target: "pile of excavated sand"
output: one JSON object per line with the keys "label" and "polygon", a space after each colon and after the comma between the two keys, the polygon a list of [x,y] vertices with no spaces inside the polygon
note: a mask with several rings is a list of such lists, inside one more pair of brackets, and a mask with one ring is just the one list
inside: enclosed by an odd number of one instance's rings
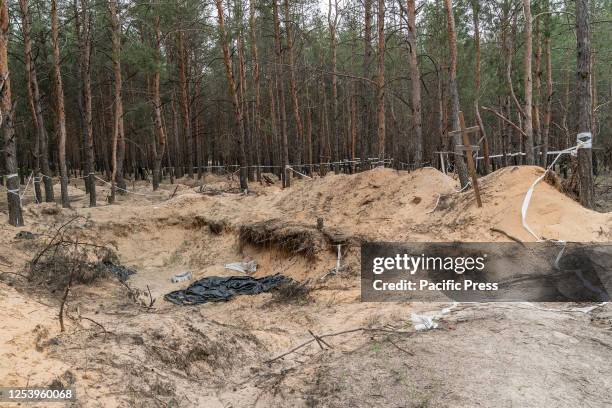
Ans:
{"label": "pile of excavated sand", "polygon": [[[456,181],[433,168],[425,168],[409,173],[380,168],[354,175],[332,175],[319,179],[301,181],[289,190],[281,192],[274,204],[281,213],[310,224],[320,217],[329,225],[374,239],[420,241],[429,240],[438,241],[459,240],[483,242],[505,240],[510,238],[490,229],[499,229],[520,240],[533,242],[535,238],[521,224],[521,207],[527,191],[534,181],[545,171],[535,165],[503,168],[479,180],[483,204],[482,208],[477,207],[473,189],[457,192],[459,186]],[[527,222],[540,238],[574,241],[609,241],[612,237],[612,214],[588,210],[542,180],[536,187],[528,211]]]}
{"label": "pile of excavated sand", "polygon": [[[528,208],[526,220],[531,229],[542,239],[551,239],[571,241],[588,241],[604,242],[612,240],[612,213],[601,213],[587,209],[546,182],[542,180],[535,188]],[[474,225],[487,226],[500,229],[522,241],[533,241],[537,240],[522,226],[521,209],[526,193],[535,180],[545,172],[542,168],[533,166],[506,167],[480,179],[484,207],[480,210],[475,204],[472,191],[460,194],[469,198],[469,205],[456,207],[455,212],[464,213],[467,218],[472,218]]]}
{"label": "pile of excavated sand", "polygon": [[411,173],[384,168],[379,168],[352,175],[331,175],[311,181],[305,180],[289,190],[284,191],[282,198],[276,203],[280,209],[287,212],[300,212],[302,216],[345,217],[352,218],[356,215],[361,219],[392,219],[402,215],[406,212],[424,212],[433,205],[429,198],[439,193],[444,194],[453,192],[455,183],[451,178],[432,168],[424,168]]}

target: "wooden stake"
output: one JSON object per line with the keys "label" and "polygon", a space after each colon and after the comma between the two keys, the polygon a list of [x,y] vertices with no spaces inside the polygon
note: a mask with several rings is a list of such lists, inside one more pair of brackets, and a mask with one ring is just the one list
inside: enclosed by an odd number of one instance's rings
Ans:
{"label": "wooden stake", "polygon": [[470,144],[469,135],[467,130],[465,124],[464,116],[462,111],[459,111],[459,118],[460,126],[462,133],[462,138],[463,144],[466,148],[466,154],[468,169],[471,177],[474,190],[478,207],[482,207],[482,203],[481,199],[480,194],[475,166],[472,154],[472,150],[473,149],[469,148]]}

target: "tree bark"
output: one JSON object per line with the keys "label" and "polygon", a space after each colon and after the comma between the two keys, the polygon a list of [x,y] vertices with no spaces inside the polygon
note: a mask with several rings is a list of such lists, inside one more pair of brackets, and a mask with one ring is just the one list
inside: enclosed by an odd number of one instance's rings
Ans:
{"label": "tree bark", "polygon": [[378,0],[378,16],[377,20],[378,42],[378,64],[377,87],[377,103],[378,129],[377,133],[378,145],[378,152],[379,160],[383,161],[383,165],[384,167],[385,151],[385,138],[386,134],[385,113],[385,32],[384,28],[385,4],[385,0]]}
{"label": "tree bark", "polygon": [[524,91],[525,103],[523,111],[524,113],[525,148],[526,158],[526,164],[531,165],[535,165],[534,152],[534,139],[533,132],[532,107],[533,103],[532,64],[532,20],[530,4],[531,0],[523,0],[523,8],[525,21],[524,36],[525,49],[524,58]]}
{"label": "tree bark", "polygon": [[[577,69],[576,73],[577,79],[576,87],[578,116],[578,133],[591,133],[591,127],[590,119],[591,111],[590,70],[590,62],[589,14],[589,0],[576,0],[576,27],[577,49]],[[594,204],[593,178],[592,161],[592,151],[590,147],[579,147],[578,152],[578,169],[580,201],[582,205],[588,208],[593,208]]]}
{"label": "tree bark", "polygon": [[479,110],[479,101],[481,85],[481,53],[480,38],[479,15],[480,8],[478,0],[472,0],[473,19],[474,27],[475,55],[475,99],[474,104],[476,120],[483,138],[483,148],[484,174],[490,173],[489,148],[488,140],[485,128],[482,121]]}
{"label": "tree bark", "polygon": [[550,128],[552,113],[552,97],[553,89],[552,66],[551,45],[551,41],[548,29],[544,42],[546,66],[546,98],[543,127],[542,148],[542,153],[543,157],[542,162],[546,168],[547,166],[547,160],[549,145],[549,140]]}
{"label": "tree bark", "polygon": [[69,208],[70,206],[68,194],[68,175],[66,161],[66,139],[67,135],[65,114],[63,85],[62,81],[60,65],[61,63],[59,45],[59,24],[57,12],[57,0],[51,0],[51,22],[52,28],[51,32],[52,38],[52,51],[54,74],[54,88],[56,100],[58,145],[59,155],[58,154],[60,173],[61,197],[62,207]]}
{"label": "tree bark", "polygon": [[182,124],[183,135],[186,147],[187,157],[186,167],[188,176],[192,178],[194,173],[193,169],[194,165],[192,133],[189,108],[189,92],[187,80],[187,59],[185,46],[184,33],[181,31],[178,32],[178,64],[179,76],[180,98],[180,104]]}
{"label": "tree bark", "polygon": [[117,0],[109,0],[108,6],[110,15],[112,40],[112,58],[114,77],[114,116],[112,146],[112,165],[111,188],[111,195],[109,199],[110,204],[114,203],[117,185],[120,189],[125,189],[125,184],[123,177],[124,141],[123,107],[122,90],[122,80],[120,56],[121,47],[120,38],[120,30],[119,21],[117,13]]}
{"label": "tree bark", "polygon": [[[535,163],[544,166],[543,157],[541,156],[542,148],[542,130],[540,117],[541,107],[542,70],[542,54],[543,50],[542,43],[542,32],[539,18],[535,20],[535,32],[536,46],[534,64],[534,76],[535,93],[532,110],[533,114],[532,120],[533,124],[534,142],[534,147]],[[539,6],[536,10],[540,10]]]}
{"label": "tree bark", "polygon": [[298,148],[298,163],[301,162],[301,149],[299,148],[303,143],[304,138],[303,135],[303,125],[300,112],[295,69],[294,62],[294,49],[293,45],[294,41],[289,5],[289,0],[284,0],[285,23],[286,39],[286,48],[288,59],[290,82],[290,90],[292,99],[293,113],[296,130],[296,140]]}
{"label": "tree bark", "polygon": [[464,161],[462,153],[459,149],[459,146],[462,145],[462,137],[460,131],[459,114],[460,106],[456,75],[457,69],[457,43],[454,17],[451,0],[444,0],[446,9],[449,40],[450,56],[450,63],[449,88],[451,96],[452,122],[452,127],[455,132],[453,136],[455,164],[462,189],[468,184],[469,180],[466,165]]}
{"label": "tree bark", "polygon": [[84,135],[86,163],[86,177],[85,181],[88,185],[87,189],[89,193],[90,203],[90,207],[96,207],[95,161],[93,129],[92,98],[91,81],[91,48],[92,44],[91,31],[91,12],[89,8],[89,0],[80,0],[80,11],[77,5],[77,1],[75,0],[75,19],[77,26],[77,32],[79,47],[79,63],[81,68],[82,84],[82,94],[84,125]]}
{"label": "tree bark", "polygon": [[412,105],[411,105],[415,139],[415,156],[414,160],[417,167],[423,162],[423,149],[422,120],[421,95],[421,91],[420,74],[418,65],[417,54],[416,19],[416,11],[415,0],[407,0],[408,24],[408,33],[407,37],[409,45],[409,54],[410,72]]}
{"label": "tree bark", "polygon": [[183,151],[181,147],[179,126],[178,111],[176,107],[176,94],[174,91],[171,101],[172,122],[172,126],[174,143],[174,150],[175,156],[173,174],[179,178],[183,176]]}
{"label": "tree bark", "polygon": [[[340,138],[337,127],[338,113],[338,96],[337,75],[334,74],[337,70],[337,46],[336,31],[338,23],[338,0],[333,0],[333,6],[332,4],[332,0],[328,0],[328,26],[330,34],[331,69],[333,73],[331,77],[332,84],[332,112],[331,131],[334,142],[333,161],[336,162],[340,160],[339,138]],[[339,166],[335,163],[334,168],[337,174]],[[332,9],[334,13],[332,17]]]}
{"label": "tree bark", "polygon": [[6,171],[9,173],[6,179],[8,210],[9,208],[9,223],[14,226],[24,226],[21,204],[21,200],[19,194],[19,185],[18,168],[16,152],[16,136],[13,122],[14,118],[11,90],[11,86],[8,63],[9,22],[8,7],[7,0],[0,0],[0,126],[3,130],[4,142],[3,148]]}
{"label": "tree bark", "polygon": [[[362,136],[360,139],[360,157],[364,160],[371,150],[371,113],[370,109],[371,103],[371,91],[369,85],[365,81],[362,85],[362,104],[361,109],[362,115]],[[371,79],[372,47],[372,4],[373,0],[364,0],[364,45],[363,74],[364,78]]]}
{"label": "tree bark", "polygon": [[284,83],[282,77],[282,58],[281,51],[280,28],[278,5],[277,0],[272,0],[274,27],[275,51],[275,80],[279,89],[278,106],[280,122],[281,150],[281,163],[283,183],[283,188],[287,188],[290,187],[290,175],[287,167],[289,163],[288,142],[287,138]]}
{"label": "tree bark", "polygon": [[42,177],[45,190],[45,200],[52,203],[54,199],[52,176],[49,166],[48,151],[48,137],[45,126],[36,71],[32,55],[32,48],[30,18],[28,4],[27,0],[19,0],[22,17],[22,28],[24,48],[24,60],[27,80],[28,96],[28,100],[37,137],[36,142],[37,147],[36,152],[37,168],[36,175],[40,178],[40,170],[42,170]]}
{"label": "tree bark", "polygon": [[260,78],[260,70],[258,58],[258,54],[256,30],[255,1],[253,0],[249,0],[249,23],[251,47],[251,56],[253,67],[252,79],[255,96],[254,130],[253,135],[255,146],[255,151],[257,170],[256,169],[257,180],[261,181],[261,167],[262,162],[261,157],[261,127],[262,110],[261,105]]}
{"label": "tree bark", "polygon": [[225,27],[225,20],[223,10],[222,0],[215,0],[218,16],[220,43],[222,49],[229,90],[232,100],[236,125],[238,129],[238,135],[237,140],[239,157],[240,173],[240,187],[242,191],[248,191],[247,172],[248,169],[247,164],[245,148],[245,132],[242,109],[241,105],[238,98],[232,64]]}
{"label": "tree bark", "polygon": [[154,191],[158,189],[161,179],[161,166],[166,147],[166,136],[162,118],[162,111],[160,91],[160,79],[161,57],[160,52],[161,42],[160,19],[159,15],[155,17],[155,71],[153,77],[153,97],[154,119],[157,136],[157,147],[155,156],[152,182]]}

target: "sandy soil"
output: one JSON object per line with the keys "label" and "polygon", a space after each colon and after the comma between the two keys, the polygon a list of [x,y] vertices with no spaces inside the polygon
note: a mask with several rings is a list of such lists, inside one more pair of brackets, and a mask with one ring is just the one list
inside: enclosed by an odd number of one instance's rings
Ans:
{"label": "sandy soil", "polygon": [[[543,170],[527,166],[506,168],[480,179],[484,206],[477,209],[472,191],[457,193],[457,181],[429,167],[412,173],[380,169],[354,175],[330,175],[312,180],[296,180],[290,191],[254,183],[248,196],[221,192],[234,191],[238,181],[210,174],[203,181],[179,180],[180,186],[165,184],[154,194],[143,181],[128,187],[143,195],[127,194],[114,206],[101,205],[109,190],[100,185],[100,207],[87,208],[87,198],[78,179],[70,184],[72,209],[62,209],[54,204],[34,204],[32,195],[24,196],[26,227],[16,228],[0,224],[0,272],[21,273],[53,228],[80,214],[71,227],[71,234],[115,249],[122,263],[138,271],[128,281],[129,288],[142,291],[139,302],[133,299],[126,288],[113,278],[73,287],[67,302],[66,332],[60,333],[57,317],[61,293],[28,284],[20,275],[0,274],[0,385],[48,385],[55,381],[76,387],[79,407],[214,407],[323,406],[446,407],[497,406],[502,407],[607,406],[612,390],[612,305],[462,304],[442,320],[440,329],[415,333],[410,320],[411,312],[435,312],[447,304],[363,303],[359,301],[359,244],[363,239],[398,241],[508,241],[508,235],[524,241],[536,240],[521,225],[520,208],[527,189]],[[307,285],[308,296],[289,300],[273,293],[238,297],[228,302],[182,308],[162,300],[165,293],[188,285],[169,282],[174,274],[190,270],[196,279],[204,276],[236,274],[222,267],[225,263],[253,259],[259,264],[255,277],[281,272]],[[539,236],[562,240],[608,242],[612,239],[612,214],[588,211],[547,183],[538,184],[526,220]],[[288,252],[280,241],[257,247],[239,238],[240,232],[264,222],[304,231],[313,239],[314,257]],[[313,343],[269,364],[265,362],[312,338],[310,333],[329,334],[357,328],[367,329],[325,338],[329,347]],[[343,242],[343,272],[328,276],[336,263],[334,242]],[[18,237],[20,230],[35,233],[33,240]],[[317,217],[324,220],[323,232],[316,229]],[[156,300],[152,308],[142,307],[152,298]]]}

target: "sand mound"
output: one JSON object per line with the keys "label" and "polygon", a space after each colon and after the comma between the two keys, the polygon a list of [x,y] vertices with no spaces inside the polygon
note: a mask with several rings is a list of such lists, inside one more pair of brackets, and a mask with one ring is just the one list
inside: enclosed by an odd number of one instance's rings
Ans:
{"label": "sand mound", "polygon": [[305,180],[288,190],[283,191],[276,205],[282,212],[293,214],[298,219],[313,221],[319,216],[333,225],[341,225],[348,221],[352,224],[357,223],[384,223],[388,221],[400,219],[413,219],[414,215],[425,214],[434,204],[438,194],[448,194],[454,191],[454,180],[433,168],[425,168],[411,173],[384,168],[378,168],[354,175],[332,175],[311,181]]}
{"label": "sand mound", "polygon": [[[490,229],[499,229],[520,240],[531,241],[536,240],[521,224],[521,207],[528,189],[544,170],[536,166],[505,167],[479,180],[483,203],[482,209],[477,207],[472,188],[458,194],[456,181],[433,168],[426,168],[410,173],[381,168],[353,175],[333,175],[313,180],[303,180],[276,196],[275,206],[283,214],[309,225],[316,223],[316,218],[322,217],[327,225],[337,227],[348,233],[366,235],[372,239],[399,241],[447,241],[451,240],[486,241],[509,240],[508,236]],[[540,238],[574,241],[606,241],[612,238],[612,215],[599,213],[586,209],[544,181],[536,187],[528,211],[527,222]]]}
{"label": "sand mound", "polygon": [[[468,191],[461,194],[462,204],[454,212],[465,212],[467,217],[473,217],[474,224],[488,224],[492,227],[501,229],[521,240],[532,241],[536,239],[522,226],[521,207],[527,191],[534,181],[544,173],[543,168],[532,166],[516,166],[501,169],[481,179],[480,183],[483,196],[483,209],[478,209],[475,204],[473,191]],[[535,188],[527,213],[527,223],[542,239],[558,239],[570,241],[609,241],[612,236],[612,213],[599,213],[585,208],[542,180]]]}

